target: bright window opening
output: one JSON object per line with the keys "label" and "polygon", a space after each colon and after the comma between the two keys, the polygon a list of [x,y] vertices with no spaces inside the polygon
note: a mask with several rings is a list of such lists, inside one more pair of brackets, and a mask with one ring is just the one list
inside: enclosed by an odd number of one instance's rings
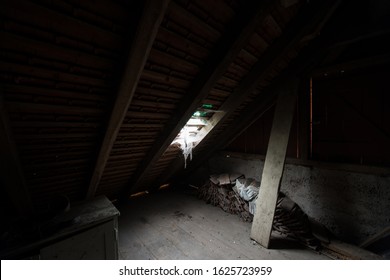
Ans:
{"label": "bright window opening", "polygon": [[184,164],[186,168],[188,158],[192,161],[192,150],[202,141],[206,134],[202,133],[202,129],[208,125],[208,121],[211,115],[215,112],[213,109],[213,105],[209,104],[203,104],[198,110],[194,112],[192,116],[181,130],[177,136],[174,140],[171,145],[176,144],[180,147],[184,156]]}

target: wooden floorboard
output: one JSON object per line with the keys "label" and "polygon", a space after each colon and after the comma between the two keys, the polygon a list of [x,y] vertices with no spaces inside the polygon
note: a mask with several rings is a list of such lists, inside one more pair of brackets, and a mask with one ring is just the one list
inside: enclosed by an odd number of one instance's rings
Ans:
{"label": "wooden floorboard", "polygon": [[121,259],[192,259],[196,260],[203,259],[207,260],[218,259],[328,259],[327,257],[311,250],[302,247],[298,244],[293,244],[286,242],[280,242],[273,247],[279,249],[265,249],[250,239],[251,223],[243,222],[238,216],[227,213],[218,208],[208,204],[192,195],[168,191],[161,191],[157,193],[147,195],[133,199],[125,205],[118,206],[121,213],[119,220],[119,255]]}

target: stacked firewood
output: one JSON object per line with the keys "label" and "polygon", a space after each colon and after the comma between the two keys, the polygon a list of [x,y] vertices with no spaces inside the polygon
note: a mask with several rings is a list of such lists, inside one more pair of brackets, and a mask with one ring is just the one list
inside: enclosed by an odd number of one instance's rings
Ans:
{"label": "stacked firewood", "polygon": [[249,222],[253,220],[253,215],[249,213],[248,203],[243,199],[232,189],[233,185],[230,184],[220,185],[215,184],[211,181],[207,181],[203,186],[199,188],[198,193],[198,197],[206,202],[219,207],[225,211],[232,214],[236,214],[244,220]]}
{"label": "stacked firewood", "polygon": [[[286,236],[297,240],[307,246],[317,250],[320,248],[320,241],[314,237],[311,231],[310,224],[308,217],[297,204],[287,197],[282,192],[279,195],[274,217],[273,230],[278,232]],[[240,183],[239,180],[235,187],[234,184],[222,184],[212,182],[212,180],[208,180],[203,186],[198,189],[198,197],[215,206],[218,206],[226,212],[238,215],[245,221],[250,222],[253,220],[253,211],[249,211],[249,203],[253,203],[255,200],[249,202],[240,196],[237,186]]]}
{"label": "stacked firewood", "polygon": [[283,194],[284,193],[279,193],[279,195],[273,223],[273,230],[274,230],[287,236],[298,240],[305,245],[312,248],[316,250],[320,248],[320,241],[313,236],[311,229],[310,222],[307,215],[303,211],[299,206],[290,199]]}

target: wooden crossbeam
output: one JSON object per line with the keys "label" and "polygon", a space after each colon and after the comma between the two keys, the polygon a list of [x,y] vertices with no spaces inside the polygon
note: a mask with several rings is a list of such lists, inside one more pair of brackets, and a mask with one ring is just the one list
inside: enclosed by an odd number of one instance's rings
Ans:
{"label": "wooden crossbeam", "polygon": [[130,182],[129,187],[123,195],[127,195],[137,190],[138,185],[145,177],[160,157],[166,150],[195,111],[200,106],[202,101],[207,95],[218,80],[225,72],[229,65],[233,61],[252,35],[255,29],[267,14],[266,11],[272,1],[253,1],[244,6],[243,10],[239,11],[235,20],[227,28],[228,31],[216,45],[211,53],[210,58],[205,64],[202,71],[195,79],[190,88],[186,93],[186,97],[180,104],[178,112],[172,117],[159,137],[155,142],[147,156],[143,160]]}
{"label": "wooden crossbeam", "polygon": [[140,77],[155,38],[170,0],[165,0],[157,1],[149,0],[144,2],[144,8],[128,58],[126,66],[119,87],[118,93],[112,110],[111,115],[99,153],[92,175],[89,185],[86,197],[88,199],[94,197],[108,159],[109,155],[122,123],[126,115]]}
{"label": "wooden crossbeam", "polygon": [[19,160],[16,146],[13,140],[12,134],[9,128],[8,116],[4,105],[2,96],[0,96],[0,169],[1,177],[0,184],[4,187],[11,201],[19,213],[20,216],[25,217],[31,217],[34,213],[34,209],[25,181],[21,165]]}
{"label": "wooden crossbeam", "polygon": [[351,71],[379,65],[382,65],[390,63],[390,54],[384,54],[382,55],[372,56],[370,57],[359,59],[343,62],[336,64],[331,65],[318,68],[313,71],[312,74],[313,77],[321,77],[325,75],[329,75],[334,73],[338,73],[341,71]]}

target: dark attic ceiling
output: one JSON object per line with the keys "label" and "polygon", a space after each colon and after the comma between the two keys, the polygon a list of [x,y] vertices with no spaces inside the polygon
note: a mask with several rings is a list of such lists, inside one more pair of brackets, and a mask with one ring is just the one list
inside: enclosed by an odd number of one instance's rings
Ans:
{"label": "dark attic ceiling", "polygon": [[[353,26],[363,16],[367,21],[370,17],[364,6],[359,7],[356,1],[324,1],[284,0],[266,1],[211,0],[111,1],[51,0],[1,0],[0,17],[0,51],[2,184],[16,208],[25,213],[44,208],[55,195],[64,194],[73,201],[91,198],[103,194],[112,199],[160,186],[182,171],[184,164],[181,149],[171,143],[196,110],[204,104],[211,105],[214,111],[207,116],[210,125],[204,128],[208,133],[204,139],[194,150],[194,160],[189,167],[206,159],[214,151],[227,145],[230,140],[248,126],[274,101],[279,83],[299,77],[309,66],[318,65],[324,58],[330,66],[348,46],[354,43],[353,38],[362,38],[372,33],[371,25]],[[352,6],[358,6],[355,20],[348,24],[344,13]],[[357,32],[348,41],[341,30]]]}

